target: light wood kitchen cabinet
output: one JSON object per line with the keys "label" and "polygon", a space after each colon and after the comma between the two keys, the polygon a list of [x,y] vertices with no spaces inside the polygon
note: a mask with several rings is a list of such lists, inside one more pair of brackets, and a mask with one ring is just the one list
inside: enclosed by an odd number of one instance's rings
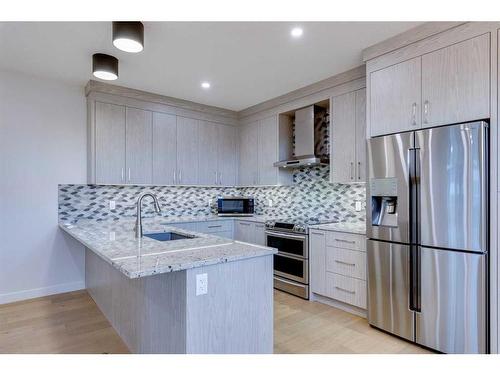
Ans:
{"label": "light wood kitchen cabinet", "polygon": [[198,128],[198,184],[205,185],[217,185],[219,180],[218,161],[218,126],[217,124],[205,121],[200,121]]}
{"label": "light wood kitchen cabinet", "polygon": [[240,185],[246,186],[249,185],[254,185],[258,183],[258,151],[259,129],[259,122],[256,121],[249,124],[242,126],[240,130],[240,135],[239,139],[240,141],[239,174],[239,179]]}
{"label": "light wood kitchen cabinet", "polygon": [[176,183],[175,175],[176,175],[177,154],[176,129],[176,116],[164,113],[154,112],[153,115],[153,157],[153,184],[164,185],[172,185]]}
{"label": "light wood kitchen cabinet", "polygon": [[272,165],[278,160],[278,139],[277,116],[273,116],[259,121],[258,155],[258,184],[263,185],[272,185],[277,183],[279,169]]}
{"label": "light wood kitchen cabinet", "polygon": [[128,184],[152,184],[152,112],[134,108],[126,108],[126,143],[125,147],[126,153],[126,179]]}
{"label": "light wood kitchen cabinet", "polygon": [[198,120],[184,117],[177,116],[177,171],[176,178],[177,184],[184,185],[194,185],[198,183],[198,149],[199,145],[198,140]]}
{"label": "light wood kitchen cabinet", "polygon": [[396,133],[420,128],[421,124],[421,58],[418,57],[375,71],[370,74],[370,136]]}
{"label": "light wood kitchen cabinet", "polygon": [[125,183],[125,136],[126,131],[125,118],[125,107],[119,105],[97,102],[95,104],[95,182],[99,184],[121,184]]}
{"label": "light wood kitchen cabinet", "polygon": [[309,256],[311,264],[310,286],[312,292],[322,295],[326,295],[326,233],[323,231],[311,230],[309,240]]}
{"label": "light wood kitchen cabinet", "polygon": [[320,230],[315,229],[310,231],[309,244],[309,258],[311,263],[310,268],[311,272],[310,279],[311,293],[333,299],[366,310],[366,256],[365,237],[362,235],[350,233]]}
{"label": "light wood kitchen cabinet", "polygon": [[490,68],[490,38],[488,33],[476,37],[427,54],[422,56],[422,128],[489,118]]}
{"label": "light wood kitchen cabinet", "polygon": [[330,182],[335,183],[365,182],[366,157],[366,122],[365,117],[366,93],[365,89],[355,91],[331,98],[330,133]]}
{"label": "light wood kitchen cabinet", "polygon": [[239,241],[246,242],[258,245],[264,246],[266,245],[265,224],[263,223],[258,223],[242,220],[235,220],[234,231],[234,239]]}
{"label": "light wood kitchen cabinet", "polygon": [[219,176],[218,181],[220,185],[228,186],[229,185],[236,185],[237,181],[238,168],[237,164],[238,144],[238,135],[237,128],[232,126],[218,125],[218,151],[217,160]]}

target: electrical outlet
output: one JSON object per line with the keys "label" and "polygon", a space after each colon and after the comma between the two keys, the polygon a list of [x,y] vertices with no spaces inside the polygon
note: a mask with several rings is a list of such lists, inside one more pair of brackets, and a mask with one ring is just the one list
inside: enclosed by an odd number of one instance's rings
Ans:
{"label": "electrical outlet", "polygon": [[362,209],[362,205],[361,201],[355,201],[355,210],[357,211],[361,211]]}
{"label": "electrical outlet", "polygon": [[268,200],[268,205],[269,207],[273,207],[273,200],[271,199]]}
{"label": "electrical outlet", "polygon": [[109,232],[109,240],[111,241],[115,241],[116,237],[115,233],[116,232],[113,231]]}
{"label": "electrical outlet", "polygon": [[109,203],[109,209],[112,210],[116,208],[116,202],[114,200],[110,200]]}
{"label": "electrical outlet", "polygon": [[197,274],[196,277],[196,296],[208,294],[208,277],[207,273],[202,273],[204,274]]}

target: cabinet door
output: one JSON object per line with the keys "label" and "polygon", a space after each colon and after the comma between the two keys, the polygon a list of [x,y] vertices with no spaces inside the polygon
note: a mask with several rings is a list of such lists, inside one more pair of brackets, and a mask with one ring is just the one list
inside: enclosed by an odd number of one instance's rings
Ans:
{"label": "cabinet door", "polygon": [[389,134],[421,128],[421,115],[420,111],[421,93],[421,58],[419,57],[370,73],[370,136]]}
{"label": "cabinet door", "polygon": [[330,165],[330,181],[333,183],[340,183],[353,182],[355,179],[356,168],[355,163],[356,118],[355,112],[356,102],[356,95],[354,91],[349,93],[332,98],[330,129],[330,156],[331,160]]}
{"label": "cabinet door", "polygon": [[132,184],[152,184],[152,112],[134,108],[126,108],[126,157],[127,183]]}
{"label": "cabinet door", "polygon": [[205,185],[218,185],[218,168],[217,163],[218,157],[218,125],[214,123],[206,121],[199,121],[198,134],[198,184]]}
{"label": "cabinet door", "polygon": [[176,157],[177,153],[176,146],[176,116],[162,113],[154,112],[153,117],[153,184],[166,185],[171,185],[176,183],[175,175],[176,171]]}
{"label": "cabinet door", "polygon": [[311,291],[324,296],[326,292],[326,236],[325,232],[315,230],[311,230],[309,238],[309,254],[311,265],[311,272],[310,279]]}
{"label": "cabinet door", "polygon": [[256,121],[241,127],[240,132],[240,146],[239,169],[239,175],[240,185],[255,185],[258,181],[258,147],[259,123]]}
{"label": "cabinet door", "polygon": [[96,102],[95,114],[96,138],[96,184],[121,184],[125,183],[125,107],[106,103]]}
{"label": "cabinet door", "polygon": [[258,159],[259,165],[258,173],[259,177],[258,184],[263,185],[272,185],[278,183],[278,169],[272,165],[278,160],[278,131],[277,116],[273,116],[259,121]]}
{"label": "cabinet door", "polygon": [[198,120],[182,117],[177,117],[177,184],[188,185],[192,185],[197,184],[198,180]]}
{"label": "cabinet door", "polygon": [[422,56],[422,127],[429,127],[489,118],[490,64],[490,42],[489,33],[470,39]]}
{"label": "cabinet door", "polygon": [[356,127],[356,182],[365,182],[366,180],[366,108],[366,89],[363,89],[356,91],[355,119]]}
{"label": "cabinet door", "polygon": [[265,246],[267,246],[266,245],[265,224],[259,223],[255,223],[254,226],[254,236],[253,243],[258,245]]}
{"label": "cabinet door", "polygon": [[237,159],[236,157],[238,148],[237,147],[237,128],[232,126],[220,125],[218,127],[218,160],[217,160],[219,175],[218,181],[220,185],[228,186],[232,185],[236,185],[237,177]]}
{"label": "cabinet door", "polygon": [[235,232],[235,239],[239,241],[251,243],[253,242],[254,234],[254,224],[250,222],[240,221],[236,221]]}

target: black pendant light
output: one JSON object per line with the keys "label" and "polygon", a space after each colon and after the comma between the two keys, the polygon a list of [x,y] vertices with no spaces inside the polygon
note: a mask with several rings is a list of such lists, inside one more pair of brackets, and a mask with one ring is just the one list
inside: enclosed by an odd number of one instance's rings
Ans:
{"label": "black pendant light", "polygon": [[113,56],[101,53],[97,53],[92,56],[92,67],[93,75],[98,78],[105,80],[116,80],[118,77],[118,59]]}
{"label": "black pendant light", "polygon": [[117,48],[123,51],[127,52],[136,53],[142,51],[144,47],[144,25],[140,22],[128,22],[118,21],[116,22],[112,22],[113,38],[113,45]]}

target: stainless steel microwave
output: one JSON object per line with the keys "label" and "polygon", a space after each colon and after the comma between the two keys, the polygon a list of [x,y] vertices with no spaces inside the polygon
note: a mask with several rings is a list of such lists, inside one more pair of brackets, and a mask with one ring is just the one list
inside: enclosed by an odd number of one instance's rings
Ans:
{"label": "stainless steel microwave", "polygon": [[254,198],[248,197],[222,197],[218,198],[217,211],[219,216],[252,216],[254,213]]}

